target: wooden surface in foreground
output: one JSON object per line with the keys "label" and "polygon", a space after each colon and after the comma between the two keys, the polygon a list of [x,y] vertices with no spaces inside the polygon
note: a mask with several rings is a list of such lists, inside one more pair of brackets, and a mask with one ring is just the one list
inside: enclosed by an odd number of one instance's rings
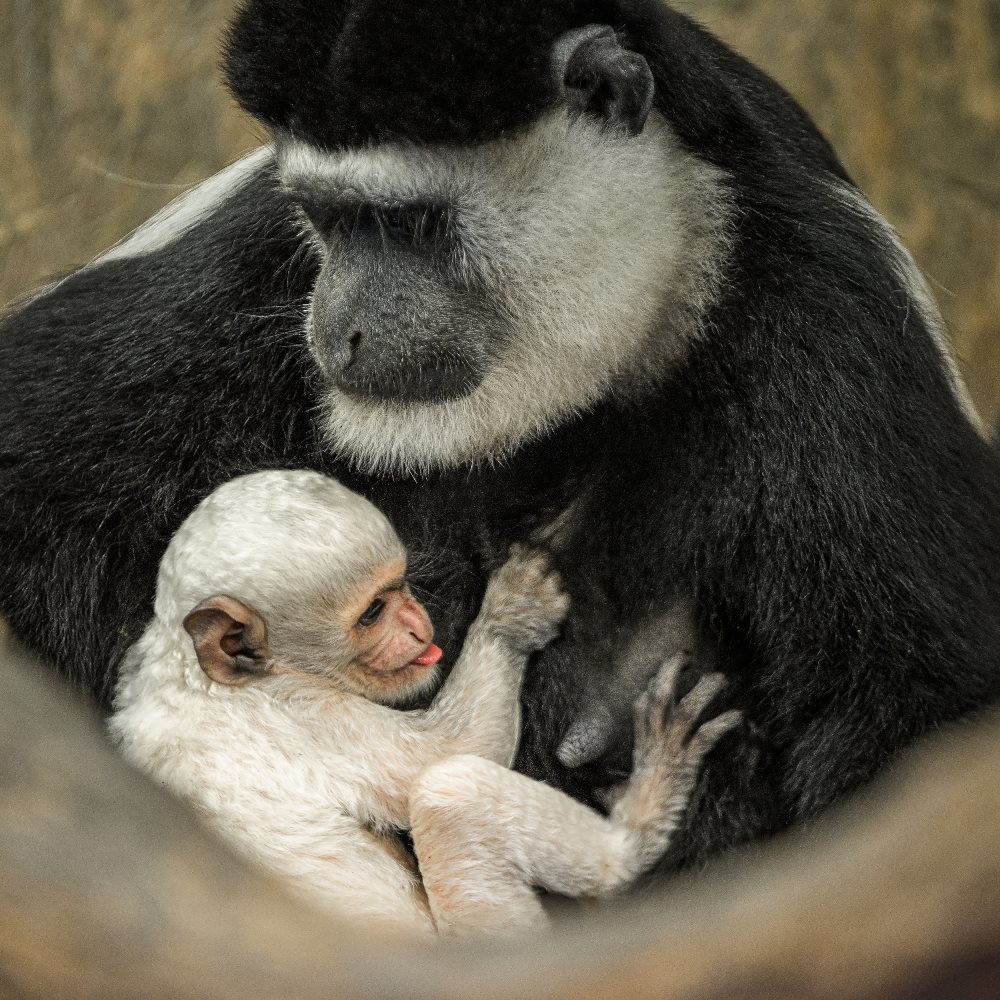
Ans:
{"label": "wooden surface in foreground", "polygon": [[1000,983],[1000,716],[964,726],[917,752],[846,812],[714,874],[572,922],[548,937],[517,945],[447,946],[431,950],[366,934],[363,925],[319,916],[290,899],[277,885],[250,870],[201,830],[186,809],[117,759],[104,742],[99,720],[75,702],[43,669],[11,651],[1,657],[0,746],[0,998],[127,1000],[245,1000],[249,997],[426,1000],[586,1000],[592,998],[679,1000],[996,1000]]}

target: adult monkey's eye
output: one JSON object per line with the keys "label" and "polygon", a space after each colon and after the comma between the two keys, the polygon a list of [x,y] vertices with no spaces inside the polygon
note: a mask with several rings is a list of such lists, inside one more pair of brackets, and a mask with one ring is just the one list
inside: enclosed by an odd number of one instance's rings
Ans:
{"label": "adult monkey's eye", "polygon": [[385,601],[376,597],[357,621],[358,626],[367,627],[376,623],[381,616],[385,606]]}
{"label": "adult monkey's eye", "polygon": [[344,205],[305,195],[293,195],[303,212],[319,235],[325,239],[338,238],[350,238],[357,224],[358,210],[357,205]]}

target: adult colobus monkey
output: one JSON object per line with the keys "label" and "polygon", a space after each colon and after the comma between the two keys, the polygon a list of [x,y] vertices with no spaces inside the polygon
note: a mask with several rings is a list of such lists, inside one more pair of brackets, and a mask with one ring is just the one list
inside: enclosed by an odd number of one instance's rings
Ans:
{"label": "adult colobus monkey", "polygon": [[[991,700],[1000,688],[1000,464],[979,430],[948,353],[936,309],[911,259],[859,193],[804,112],[772,81],[659,0],[528,0],[470,5],[459,0],[248,0],[230,35],[226,67],[237,99],[271,128],[275,143],[215,178],[120,247],[7,317],[0,328],[0,538],[0,609],[23,638],[103,699],[112,689],[116,662],[148,618],[156,567],[170,534],[199,499],[227,478],[266,466],[309,466],[335,474],[384,509],[411,552],[427,554],[419,580],[452,660],[493,570],[509,548],[560,511],[557,563],[573,602],[564,635],[524,684],[525,729],[517,766],[585,798],[627,770],[615,724],[669,626],[664,612],[686,599],[749,723],[714,752],[668,864],[688,863],[806,817],[863,782],[919,734]],[[617,654],[624,682],[587,671]]]}

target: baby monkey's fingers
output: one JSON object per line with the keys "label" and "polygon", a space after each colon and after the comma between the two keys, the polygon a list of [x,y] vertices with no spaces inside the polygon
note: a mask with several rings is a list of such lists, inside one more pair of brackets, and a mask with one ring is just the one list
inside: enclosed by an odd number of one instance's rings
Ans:
{"label": "baby monkey's fingers", "polygon": [[519,648],[529,651],[542,648],[555,638],[569,608],[569,599],[563,590],[559,574],[554,570],[548,557],[543,552],[515,544],[508,560],[494,575],[488,587],[483,606],[483,613],[496,632]]}
{"label": "baby monkey's fingers", "polygon": [[636,701],[634,709],[636,763],[655,748],[661,741],[666,729],[666,717],[673,707],[680,674],[689,661],[687,652],[677,652],[663,663],[647,684],[646,688]]}
{"label": "baby monkey's fingers", "polygon": [[723,713],[700,726],[693,736],[689,745],[694,751],[703,756],[727,733],[739,726],[743,719],[743,712],[733,709]]}
{"label": "baby monkey's fingers", "polygon": [[727,679],[720,673],[711,673],[701,677],[692,690],[676,702],[677,686],[681,671],[688,660],[684,654],[676,654],[661,667],[637,703],[635,723],[636,740],[635,745],[636,766],[642,766],[644,762],[665,759],[682,760],[687,759],[700,760],[722,736],[736,725],[742,717],[739,712],[727,712],[697,727],[696,723],[711,703],[727,686]]}

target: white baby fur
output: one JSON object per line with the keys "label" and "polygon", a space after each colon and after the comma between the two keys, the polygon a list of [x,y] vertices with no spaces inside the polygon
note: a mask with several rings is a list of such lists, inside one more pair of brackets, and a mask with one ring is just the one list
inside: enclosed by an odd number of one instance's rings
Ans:
{"label": "white baby fur", "polygon": [[157,586],[154,624],[176,635],[184,616],[200,601],[218,594],[232,594],[254,607],[268,620],[286,614],[297,605],[315,605],[341,597],[334,585],[346,579],[365,579],[364,574],[395,560],[405,560],[405,550],[388,521],[372,504],[334,480],[309,470],[261,472],[229,481],[206,498],[178,529],[161,561]]}
{"label": "white baby fur", "polygon": [[[158,581],[154,620],[124,660],[109,728],[127,758],[191,802],[238,849],[262,865],[280,870],[313,902],[330,907],[346,897],[360,916],[411,915],[421,891],[414,874],[401,866],[385,865],[384,853],[355,817],[365,815],[371,760],[356,750],[370,741],[389,710],[355,697],[352,713],[340,710],[346,696],[331,687],[313,690],[299,677],[275,677],[239,689],[214,683],[202,672],[182,618],[202,600],[221,593],[239,597],[271,620],[296,603],[323,604],[332,565],[377,566],[404,556],[402,545],[381,513],[356,494],[315,472],[263,472],[227,483],[206,499],[177,532],[163,558]],[[348,851],[353,863],[339,867],[328,860]]]}
{"label": "white baby fur", "polygon": [[334,390],[328,396],[327,430],[332,444],[366,470],[415,471],[498,458],[614,392],[628,392],[661,375],[699,333],[704,312],[716,294],[729,237],[730,205],[722,174],[685,151],[656,111],[638,137],[630,138],[558,110],[518,135],[473,146],[429,146],[390,144],[329,155],[296,140],[278,143],[278,167],[286,182],[379,203],[434,201],[450,205],[460,248],[458,264],[501,306],[510,339],[481,384],[465,398],[436,404],[394,404],[352,399]]}
{"label": "white baby fur", "polygon": [[[335,680],[283,662],[279,643],[273,644],[275,670],[241,687],[218,684],[203,673],[182,620],[203,599],[223,593],[251,605],[264,616],[272,639],[279,626],[293,643],[300,628],[321,628],[324,613],[330,613],[330,642],[343,650],[343,626],[334,620],[346,590],[405,558],[405,551],[387,520],[367,501],[317,472],[262,472],[229,482],[207,498],[178,530],[161,561],[153,622],[125,656],[108,730],[126,758],[193,804],[206,821],[244,855],[283,876],[291,888],[315,905],[398,930],[430,935],[436,930],[424,887],[398,839],[398,830],[410,828],[410,792],[428,766],[457,754],[469,754],[506,776],[517,745],[519,690],[531,643],[510,643],[493,628],[498,616],[526,623],[527,630],[553,633],[565,610],[565,598],[530,561],[502,585],[492,584],[447,682],[427,711],[400,712],[339,688]],[[530,896],[522,910],[504,915],[515,926],[537,918],[538,904]],[[463,916],[484,893],[463,892],[457,927],[475,926]],[[432,816],[423,827],[435,829]]]}

